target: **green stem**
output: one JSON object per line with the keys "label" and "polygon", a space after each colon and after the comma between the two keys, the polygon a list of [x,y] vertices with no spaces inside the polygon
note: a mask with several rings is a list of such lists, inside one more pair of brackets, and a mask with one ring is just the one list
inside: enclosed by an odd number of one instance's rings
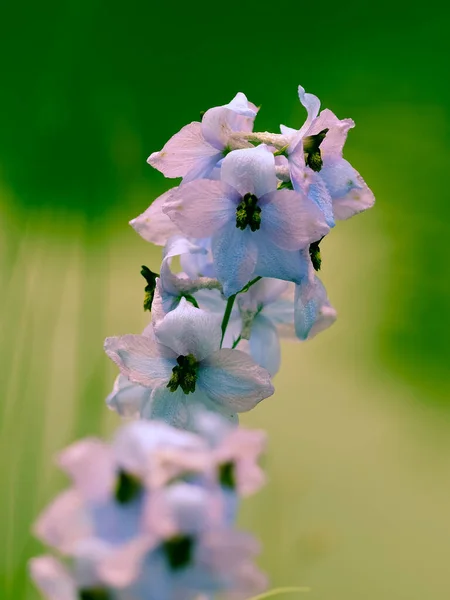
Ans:
{"label": "green stem", "polygon": [[233,343],[232,345],[232,349],[235,349],[239,343],[241,341],[242,337],[240,334]]}
{"label": "green stem", "polygon": [[222,333],[220,347],[222,347],[223,342],[231,314],[233,307],[237,294],[231,295],[228,299],[224,315],[221,326]]}
{"label": "green stem", "polygon": [[241,293],[247,292],[250,288],[253,285],[261,279],[261,276],[258,276],[248,283],[239,291],[233,295],[228,298],[226,307],[221,326],[222,333],[220,347],[222,347],[223,342],[228,324],[230,319],[234,303],[237,295]]}

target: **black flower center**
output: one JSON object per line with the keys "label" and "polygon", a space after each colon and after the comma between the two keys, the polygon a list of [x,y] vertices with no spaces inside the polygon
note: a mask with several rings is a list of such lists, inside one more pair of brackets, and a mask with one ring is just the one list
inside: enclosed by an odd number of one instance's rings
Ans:
{"label": "black flower center", "polygon": [[115,499],[121,504],[127,504],[136,498],[142,492],[142,484],[137,477],[122,470],[119,470],[115,493]]}
{"label": "black flower center", "polygon": [[145,310],[151,311],[152,304],[156,287],[156,278],[159,277],[159,274],[153,272],[147,267],[144,264],[141,268],[141,274],[147,282],[145,289],[145,293],[143,306]]}
{"label": "black flower center", "polygon": [[112,598],[108,591],[104,588],[97,587],[95,588],[86,588],[79,590],[79,600],[112,600]]}
{"label": "black flower center", "polygon": [[163,549],[169,564],[172,570],[178,570],[186,567],[191,562],[194,546],[194,539],[188,536],[178,535],[165,541],[163,544]]}
{"label": "black flower center", "polygon": [[254,194],[247,193],[238,205],[236,209],[236,227],[244,231],[248,225],[252,232],[260,229],[261,219],[261,208],[257,205],[258,199]]}
{"label": "black flower center", "polygon": [[192,354],[186,356],[180,355],[177,359],[177,365],[172,370],[172,376],[167,385],[171,392],[175,392],[178,388],[180,386],[185,394],[194,393],[197,379],[198,362]]}
{"label": "black flower center", "polygon": [[320,146],[326,136],[328,129],[324,129],[317,134],[305,137],[303,140],[303,148],[305,160],[305,164],[310,167],[313,171],[318,172],[322,169],[323,163],[321,155]]}
{"label": "black flower center", "polygon": [[224,463],[219,466],[219,479],[220,483],[223,487],[228,488],[234,490],[236,487],[235,466],[234,462],[230,461],[225,463]]}
{"label": "black flower center", "polygon": [[319,243],[320,245],[321,240],[320,240],[310,244],[309,248],[309,252],[312,264],[315,270],[318,271],[320,270],[321,266],[322,259],[321,258],[320,248]]}

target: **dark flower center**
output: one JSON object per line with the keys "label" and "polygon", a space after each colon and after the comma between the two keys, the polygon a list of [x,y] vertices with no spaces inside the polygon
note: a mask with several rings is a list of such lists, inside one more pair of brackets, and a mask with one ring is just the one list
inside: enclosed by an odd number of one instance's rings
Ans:
{"label": "dark flower center", "polygon": [[165,541],[163,544],[163,549],[169,564],[172,570],[178,570],[186,567],[191,562],[194,546],[194,539],[188,536],[178,535]]}
{"label": "dark flower center", "polygon": [[151,311],[152,304],[156,287],[156,278],[159,277],[159,274],[153,272],[147,267],[144,264],[141,268],[141,274],[144,278],[146,280],[147,284],[144,290],[145,293],[143,306],[144,310]]}
{"label": "dark flower center", "polygon": [[192,354],[186,356],[180,355],[177,359],[177,365],[172,370],[172,376],[167,385],[171,392],[175,392],[178,388],[180,386],[185,394],[194,393],[197,379],[198,362]]}
{"label": "dark flower center", "polygon": [[97,587],[95,588],[86,588],[79,590],[79,600],[112,600],[112,598],[108,591],[104,588]]}
{"label": "dark flower center", "polygon": [[324,129],[317,134],[305,137],[303,140],[303,148],[305,160],[305,164],[310,167],[313,171],[318,172],[322,169],[323,163],[321,155],[320,146],[326,136],[328,129]]}
{"label": "dark flower center", "polygon": [[248,225],[252,232],[260,229],[261,219],[261,208],[257,206],[258,198],[253,194],[247,193],[238,205],[236,209],[236,227],[244,231]]}
{"label": "dark flower center", "polygon": [[234,462],[230,461],[219,465],[219,479],[220,483],[223,487],[228,488],[234,490],[236,487],[235,466]]}
{"label": "dark flower center", "polygon": [[115,499],[121,504],[127,504],[129,503],[139,496],[142,490],[142,483],[137,477],[122,470],[119,470],[115,493]]}
{"label": "dark flower center", "polygon": [[322,262],[319,243],[320,244],[321,240],[320,240],[310,244],[309,248],[309,252],[312,264],[315,270],[315,271],[319,271],[321,267],[321,262]]}

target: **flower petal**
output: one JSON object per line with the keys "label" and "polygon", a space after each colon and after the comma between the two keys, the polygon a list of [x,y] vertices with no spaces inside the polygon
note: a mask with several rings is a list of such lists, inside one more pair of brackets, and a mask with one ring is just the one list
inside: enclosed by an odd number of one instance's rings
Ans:
{"label": "flower petal", "polygon": [[65,554],[69,554],[73,553],[80,541],[92,535],[92,523],[85,504],[81,495],[76,489],[72,488],[58,495],[53,501],[41,514],[37,520],[33,528],[34,534],[41,540]]}
{"label": "flower petal", "polygon": [[261,200],[260,205],[262,210],[260,231],[266,238],[279,247],[286,250],[298,250],[321,238],[329,232],[329,228],[325,221],[324,215],[317,205],[305,195],[286,189],[276,191],[266,195]]}
{"label": "flower petal", "polygon": [[78,600],[77,586],[72,576],[67,568],[59,561],[51,556],[40,556],[30,560],[29,565],[29,569],[31,577],[36,585],[45,597],[49,600]]}
{"label": "flower petal", "polygon": [[111,337],[106,339],[104,345],[105,351],[110,358],[118,365],[122,373],[133,382],[149,387],[153,387],[170,379],[176,356],[172,351],[159,345],[150,336],[128,334],[121,337]]}
{"label": "flower petal", "polygon": [[202,238],[210,236],[217,231],[226,223],[235,216],[236,206],[239,201],[239,196],[232,188],[220,181],[210,180],[198,180],[179,187],[169,198],[165,204],[164,211],[183,233],[194,238]]}
{"label": "flower petal", "polygon": [[235,132],[243,131],[248,132],[252,130],[253,126],[253,122],[257,112],[256,106],[249,102],[243,93],[238,93],[232,101],[226,105],[211,108],[204,114],[201,125],[204,138],[213,146],[221,151],[227,146],[230,135]]}
{"label": "flower petal", "polygon": [[348,131],[356,125],[352,119],[346,119],[340,120],[330,109],[325,109],[320,114],[313,124],[308,134],[315,135],[324,129],[329,129],[320,146],[321,153],[324,161],[326,157],[341,157],[343,148],[347,137]]}
{"label": "flower petal", "polygon": [[254,361],[269,372],[272,377],[277,373],[280,367],[281,356],[280,351],[280,346],[277,329],[271,321],[261,314],[260,314],[253,320],[249,342],[250,353]]}
{"label": "flower petal", "polygon": [[269,241],[261,231],[254,232],[254,238],[257,245],[257,263],[255,269],[255,274],[264,277],[270,277],[300,283],[302,279],[308,271],[308,266],[303,255],[300,251],[290,251],[282,249]]}
{"label": "flower petal", "polygon": [[236,227],[235,222],[231,222],[214,235],[212,241],[212,250],[216,271],[217,277],[222,284],[225,297],[227,297],[238,292],[253,278],[257,257],[257,251],[256,246],[252,237],[254,234],[247,228],[243,231]]}
{"label": "flower petal", "polygon": [[155,335],[161,343],[171,348],[177,356],[192,354],[200,361],[219,348],[221,337],[220,317],[197,308],[196,308],[183,297],[177,308],[166,315],[155,327]]}
{"label": "flower petal", "polygon": [[259,146],[254,148],[235,150],[226,155],[222,163],[221,174],[222,180],[237,190],[243,196],[248,193],[255,194],[258,198],[277,189],[277,181],[275,169],[275,160],[272,153],[264,143]]}
{"label": "flower petal", "polygon": [[147,387],[131,382],[125,375],[119,374],[115,381],[113,389],[106,399],[106,404],[110,409],[115,411],[124,418],[139,418],[146,404],[149,400],[151,393],[151,388]]}
{"label": "flower petal", "polygon": [[320,101],[318,97],[310,93],[306,93],[304,88],[300,84],[298,87],[298,93],[301,104],[306,108],[307,112],[307,118],[305,122],[299,131],[299,137],[302,137],[308,132],[311,125],[318,115],[320,108]]}
{"label": "flower petal", "polygon": [[184,127],[167,142],[161,151],[152,153],[147,161],[152,166],[162,172],[165,176],[170,178],[179,177],[185,177],[192,169],[205,162],[208,164],[213,157],[217,157],[217,161],[220,160],[221,156],[217,149],[206,141],[202,133],[202,126],[200,122],[192,122]]}
{"label": "flower petal", "polygon": [[337,219],[344,220],[349,218],[372,207],[375,201],[374,195],[358,172],[344,159],[338,159],[325,162],[320,174],[326,185],[330,193],[332,200],[334,214]]}
{"label": "flower petal", "polygon": [[74,443],[60,453],[57,460],[59,466],[70,476],[83,498],[92,501],[98,502],[106,500],[114,487],[116,480],[115,464],[110,445],[96,438],[85,438]]}
{"label": "flower petal", "polygon": [[180,233],[179,229],[176,225],[162,210],[163,205],[177,188],[173,188],[154,200],[147,210],[143,213],[130,221],[130,224],[141,237],[147,241],[159,245],[164,245],[169,238]]}
{"label": "flower petal", "polygon": [[263,399],[272,395],[274,391],[269,374],[266,370],[255,364],[253,360],[246,354],[238,350],[221,349],[202,362],[199,370],[197,383],[213,401],[236,412],[248,411]]}
{"label": "flower petal", "polygon": [[302,340],[310,339],[333,324],[337,317],[336,311],[330,304],[324,287],[319,278],[314,277],[313,283],[306,281],[296,287],[295,302],[295,329],[298,338]]}
{"label": "flower petal", "polygon": [[187,405],[189,398],[179,387],[175,392],[171,392],[167,386],[161,386],[154,389],[151,396],[150,401],[145,407],[142,417],[145,419],[162,421],[172,426],[182,429],[186,429],[189,423],[189,413]]}

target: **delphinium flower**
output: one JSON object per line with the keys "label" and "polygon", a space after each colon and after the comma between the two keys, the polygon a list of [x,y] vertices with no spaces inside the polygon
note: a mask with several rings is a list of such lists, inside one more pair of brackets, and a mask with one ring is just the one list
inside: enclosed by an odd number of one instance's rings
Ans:
{"label": "delphinium flower", "polygon": [[198,238],[212,236],[212,253],[218,279],[222,284],[225,297],[238,293],[254,276],[274,277],[300,283],[302,275],[302,264],[298,251],[324,236],[329,229],[319,208],[305,196],[291,190],[278,190],[274,156],[265,144],[255,148],[231,151],[221,163],[221,181],[205,180],[194,181],[182,186],[165,202],[163,210],[187,236]]}
{"label": "delphinium flower", "polygon": [[328,223],[332,226],[335,219],[346,219],[371,207],[374,202],[373,194],[358,172],[342,156],[343,149],[349,129],[355,126],[352,119],[338,119],[330,110],[326,109],[319,113],[320,107],[320,100],[312,94],[306,93],[303,87],[299,86],[299,99],[307,111],[307,118],[303,126],[298,131],[281,125],[282,132],[288,142],[286,149],[291,180],[294,188],[308,194],[321,208],[326,216]]}
{"label": "delphinium flower", "polygon": [[[253,122],[258,110],[255,105],[249,102],[243,93],[238,93],[231,102],[223,106],[211,108],[205,112],[201,122],[192,122],[184,127],[168,141],[161,151],[152,153],[147,162],[169,178],[182,177],[184,183],[200,178],[217,178],[219,173],[218,164],[231,149],[251,147],[250,143],[240,137],[232,138],[233,133],[249,133],[253,127]],[[179,233],[178,228],[162,213],[162,206],[174,190],[169,190],[153,202],[147,211],[130,222],[134,229],[146,240],[162,246],[168,238]]]}
{"label": "delphinium flower", "polygon": [[[234,528],[235,510],[230,512],[230,494],[236,497],[255,491],[264,481],[256,463],[263,448],[264,435],[239,428],[238,435],[216,415],[210,418],[200,410],[197,414],[199,434],[181,432],[162,423],[139,421],[122,427],[111,446],[97,439],[81,440],[61,454],[58,462],[72,478],[73,487],[54,501],[38,520],[35,530],[38,537],[61,553],[65,560],[64,564],[49,556],[33,559],[30,564],[31,575],[48,600],[172,600],[196,598],[201,593],[229,592],[235,597],[245,598],[265,588],[265,578],[252,563],[259,545],[248,535]],[[213,424],[215,433],[208,429],[205,423]],[[246,457],[240,456],[241,450],[248,450]]]}
{"label": "delphinium flower", "polygon": [[152,389],[149,401],[144,411],[146,417],[161,419],[181,427],[189,427],[192,415],[191,409],[197,402],[234,420],[235,413],[248,411],[263,399],[273,394],[273,389],[268,372],[259,366],[245,353],[238,350],[220,348],[222,336],[220,320],[217,316],[195,307],[183,297],[176,308],[155,324],[153,335],[130,335],[106,339],[105,351],[118,365],[122,373],[132,381]]}

